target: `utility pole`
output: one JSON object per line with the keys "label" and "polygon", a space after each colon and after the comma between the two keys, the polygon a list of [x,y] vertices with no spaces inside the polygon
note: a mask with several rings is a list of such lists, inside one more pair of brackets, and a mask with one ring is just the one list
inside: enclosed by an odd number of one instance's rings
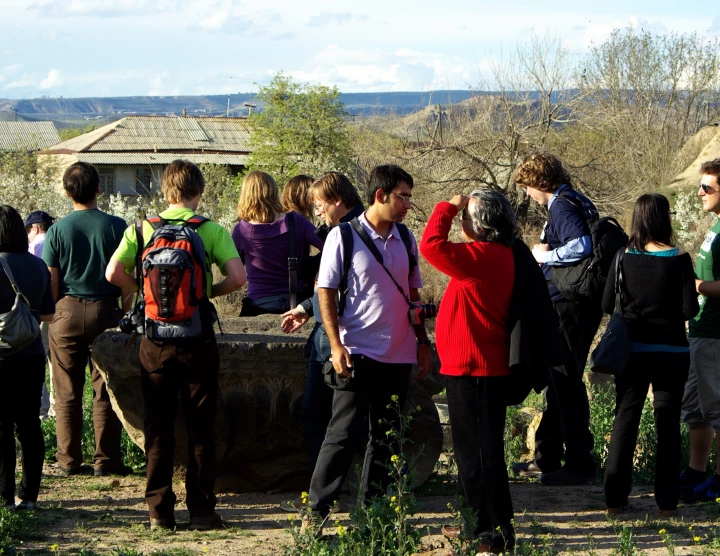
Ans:
{"label": "utility pole", "polygon": [[232,77],[233,76],[229,77],[229,84],[228,89],[227,102],[226,117],[228,117],[229,119],[230,113],[230,105],[231,85],[231,80],[234,78]]}
{"label": "utility pole", "polygon": [[10,108],[10,110],[14,111],[15,114],[14,121],[17,122],[18,110],[15,108]]}

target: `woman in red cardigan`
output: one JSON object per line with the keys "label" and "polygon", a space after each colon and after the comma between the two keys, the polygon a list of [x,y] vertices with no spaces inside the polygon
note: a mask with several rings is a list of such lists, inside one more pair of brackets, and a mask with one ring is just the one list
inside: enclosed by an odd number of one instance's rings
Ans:
{"label": "woman in red cardigan", "polygon": [[[514,261],[511,245],[517,233],[514,214],[507,199],[501,193],[487,190],[475,190],[469,197],[458,195],[436,206],[422,237],[419,250],[430,264],[451,278],[439,309],[436,328],[436,344],[441,363],[441,374],[446,376],[446,388],[454,451],[465,501],[477,516],[472,533],[480,540],[479,552],[510,552],[515,544],[512,505],[505,462],[503,437],[509,376],[508,317],[514,279]],[[453,219],[462,214],[462,231],[467,243],[452,243],[448,238]],[[460,527],[445,526],[442,533],[450,537],[460,537]]]}

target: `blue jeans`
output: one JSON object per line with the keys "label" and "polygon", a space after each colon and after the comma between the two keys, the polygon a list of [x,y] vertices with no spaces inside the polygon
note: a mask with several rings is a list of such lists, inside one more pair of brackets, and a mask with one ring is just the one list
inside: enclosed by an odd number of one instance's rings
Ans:
{"label": "blue jeans", "polygon": [[314,469],[332,412],[333,390],[324,383],[322,368],[325,362],[330,355],[330,347],[326,332],[321,323],[316,323],[309,338],[310,350],[310,358],[302,406],[302,416],[308,448],[311,469]]}

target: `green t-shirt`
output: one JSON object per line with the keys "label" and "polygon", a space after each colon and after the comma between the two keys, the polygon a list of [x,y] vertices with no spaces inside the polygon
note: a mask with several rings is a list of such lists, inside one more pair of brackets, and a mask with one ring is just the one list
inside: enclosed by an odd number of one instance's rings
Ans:
{"label": "green t-shirt", "polygon": [[[202,224],[197,231],[205,247],[208,265],[216,264],[225,276],[225,265],[230,259],[239,258],[238,252],[230,235],[227,230],[217,223],[210,221]],[[112,257],[125,265],[127,273],[131,273],[135,267],[135,259],[138,247],[137,237],[134,225],[127,228],[123,234],[122,241]],[[169,208],[158,215],[167,220],[187,220],[196,214],[189,208]],[[143,227],[143,238],[145,245],[149,243],[153,230],[149,222],[145,221]],[[213,282],[212,272],[207,272],[207,283],[209,287]]]}
{"label": "green t-shirt", "polygon": [[[720,220],[719,220],[708,233],[705,238],[699,252],[696,264],[696,277],[704,281],[715,281],[720,280]],[[720,338],[720,298],[710,298],[701,294],[698,298],[701,312],[689,323],[689,337]]]}
{"label": "green t-shirt", "polygon": [[87,209],[75,211],[55,223],[48,231],[43,249],[42,258],[48,267],[58,268],[60,276],[59,292],[61,297],[67,295],[90,300],[106,299],[120,296],[120,288],[108,282],[105,278],[105,271],[112,255],[120,243],[126,226],[124,219],[103,212],[98,209]]}

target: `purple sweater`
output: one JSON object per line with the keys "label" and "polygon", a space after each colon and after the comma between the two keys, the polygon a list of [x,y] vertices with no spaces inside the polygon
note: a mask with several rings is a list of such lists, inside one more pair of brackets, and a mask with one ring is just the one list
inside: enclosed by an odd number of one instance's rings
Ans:
{"label": "purple sweater", "polygon": [[[298,259],[298,274],[302,266],[302,258],[308,244],[322,249],[324,242],[314,234],[315,226],[302,215],[292,212],[286,214],[284,218],[272,223],[253,224],[242,220],[233,228],[232,237],[246,268],[248,279],[247,296],[253,300],[269,296],[288,294],[288,269],[287,264],[289,239],[288,234],[287,217],[293,217],[295,222],[295,254]],[[304,284],[298,283],[298,291]]]}

